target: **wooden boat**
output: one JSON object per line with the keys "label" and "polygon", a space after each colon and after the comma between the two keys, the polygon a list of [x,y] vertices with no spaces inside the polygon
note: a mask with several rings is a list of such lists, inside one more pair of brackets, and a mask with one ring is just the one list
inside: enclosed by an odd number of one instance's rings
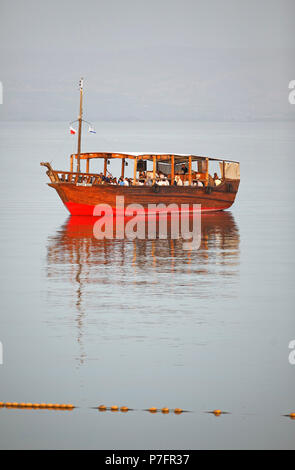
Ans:
{"label": "wooden boat", "polygon": [[[154,211],[155,207],[149,206],[163,204],[156,208],[156,213],[163,209],[163,205],[167,206],[172,205],[170,210],[180,210],[182,204],[186,204],[186,210],[191,211],[194,204],[200,204],[202,212],[220,211],[228,208],[234,203],[239,186],[240,180],[239,162],[190,154],[179,154],[121,153],[105,152],[81,153],[83,80],[80,80],[80,105],[77,154],[72,154],[70,158],[70,171],[54,170],[49,162],[40,163],[47,168],[47,174],[50,180],[49,186],[55,189],[66,207],[72,215],[92,215],[96,204],[107,204],[113,209],[114,213],[122,212],[127,205],[134,204],[139,204],[148,212]],[[108,165],[112,159],[121,159],[121,169],[120,184],[114,184],[114,178],[109,178]],[[104,169],[101,173],[90,172],[90,162],[94,159],[102,159],[104,163]],[[129,178],[128,186],[122,184],[125,177],[125,167],[128,160],[133,161],[133,179]],[[209,166],[211,162],[219,162],[220,178],[215,172],[215,179],[211,176]],[[124,208],[118,206],[116,198],[124,196]],[[85,172],[81,171],[81,161],[85,161]],[[151,171],[147,171],[147,164],[152,166]],[[76,163],[76,171],[74,171],[74,163]]]}

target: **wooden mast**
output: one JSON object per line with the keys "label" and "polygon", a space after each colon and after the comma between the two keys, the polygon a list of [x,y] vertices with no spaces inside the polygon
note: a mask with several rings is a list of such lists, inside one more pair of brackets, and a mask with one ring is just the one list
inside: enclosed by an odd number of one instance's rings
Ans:
{"label": "wooden mast", "polygon": [[79,122],[78,135],[78,140],[77,159],[77,172],[80,173],[80,164],[81,144],[82,124],[82,117],[83,111],[82,107],[83,99],[83,78],[81,78],[79,83],[80,91],[80,104],[78,122]]}

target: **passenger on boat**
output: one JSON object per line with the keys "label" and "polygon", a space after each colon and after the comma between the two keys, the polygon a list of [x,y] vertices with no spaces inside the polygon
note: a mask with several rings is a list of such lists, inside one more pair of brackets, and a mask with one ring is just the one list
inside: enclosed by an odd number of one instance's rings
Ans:
{"label": "passenger on boat", "polygon": [[213,178],[215,186],[219,186],[217,185],[221,184],[221,181],[218,176],[217,173],[214,173],[214,177]]}
{"label": "passenger on boat", "polygon": [[215,184],[214,180],[210,174],[208,176],[208,182],[209,186],[214,186]]}
{"label": "passenger on boat", "polygon": [[165,176],[164,178],[160,178],[157,182],[158,185],[161,186],[168,186],[169,184],[169,182],[167,178]]}
{"label": "passenger on boat", "polygon": [[196,177],[196,179],[194,181],[194,186],[203,187],[203,183],[200,181],[198,177]]}

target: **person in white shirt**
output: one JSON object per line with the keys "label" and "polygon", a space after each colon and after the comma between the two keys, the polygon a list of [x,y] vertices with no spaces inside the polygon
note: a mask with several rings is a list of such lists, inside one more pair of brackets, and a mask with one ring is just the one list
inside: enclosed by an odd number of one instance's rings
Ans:
{"label": "person in white shirt", "polygon": [[221,182],[221,181],[218,176],[217,173],[214,173],[214,176],[213,179],[216,187],[217,186],[222,183]]}

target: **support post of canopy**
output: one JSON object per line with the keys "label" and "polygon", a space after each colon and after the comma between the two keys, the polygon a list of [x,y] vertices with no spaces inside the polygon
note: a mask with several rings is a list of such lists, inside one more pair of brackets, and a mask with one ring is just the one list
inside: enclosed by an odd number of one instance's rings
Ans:
{"label": "support post of canopy", "polygon": [[192,158],[193,157],[189,156],[189,183],[190,187],[192,183]]}
{"label": "support post of canopy", "polygon": [[134,172],[133,185],[136,185],[136,181],[137,167],[137,156],[134,160]]}
{"label": "support post of canopy", "polygon": [[74,159],[73,155],[71,155],[70,160],[70,172],[73,172],[73,159]]}
{"label": "support post of canopy", "polygon": [[89,173],[89,163],[90,159],[88,157],[86,160],[86,173]]}
{"label": "support post of canopy", "polygon": [[104,158],[104,175],[106,178],[107,168],[107,158]]}
{"label": "support post of canopy", "polygon": [[225,177],[225,161],[223,161],[222,170],[222,178],[224,181]]}
{"label": "support post of canopy", "polygon": [[206,158],[206,180],[205,185],[208,186],[209,178],[209,160],[210,159]]}
{"label": "support post of canopy", "polygon": [[125,170],[125,158],[122,158],[121,173],[121,178],[124,178]]}
{"label": "support post of canopy", "polygon": [[153,184],[155,184],[156,178],[156,157],[157,156],[153,155]]}
{"label": "support post of canopy", "polygon": [[171,185],[173,185],[174,184],[175,174],[174,156],[175,155],[171,155]]}

